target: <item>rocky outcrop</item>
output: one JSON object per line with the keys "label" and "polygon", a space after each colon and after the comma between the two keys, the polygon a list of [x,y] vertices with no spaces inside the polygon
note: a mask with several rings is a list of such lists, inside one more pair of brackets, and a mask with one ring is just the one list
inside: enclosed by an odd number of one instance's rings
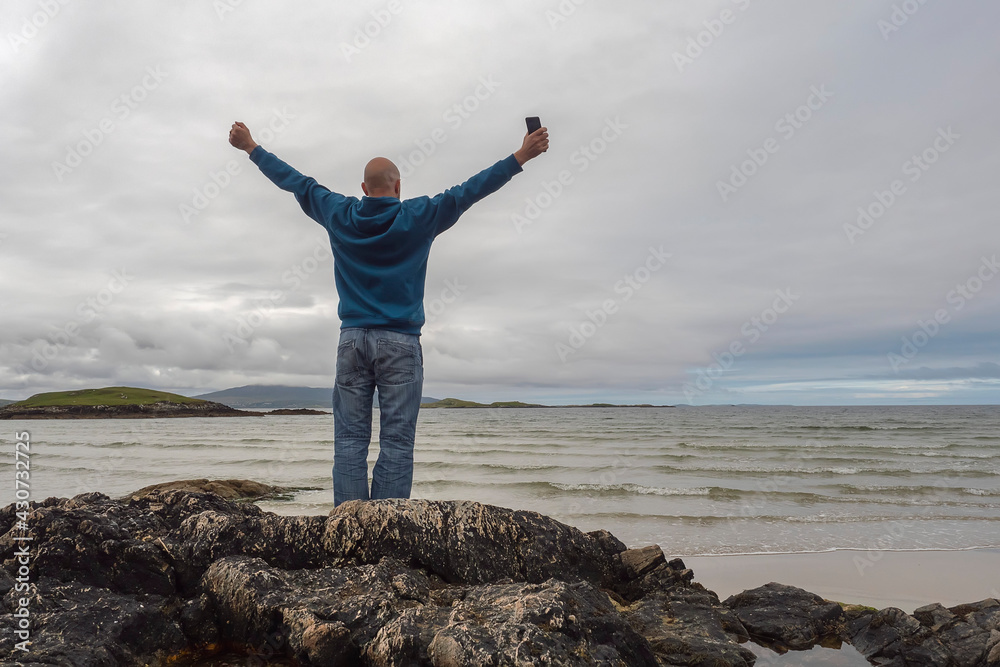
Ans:
{"label": "rocky outcrop", "polygon": [[763,586],[738,594],[727,599],[724,604],[735,612],[738,619],[752,636],[767,643],[780,651],[809,649],[828,638],[843,636],[847,616],[840,604],[827,601],[817,595],[798,588],[772,582]]}
{"label": "rocky outcrop", "polygon": [[141,498],[155,491],[177,490],[207,493],[212,493],[228,500],[258,500],[272,498],[288,492],[289,488],[270,485],[248,480],[233,479],[225,480],[210,480],[206,478],[178,480],[150,485],[142,488],[123,497],[124,500]]}
{"label": "rocky outcrop", "polygon": [[986,665],[990,667],[1000,666],[1000,601],[988,599],[981,602],[946,608],[939,604],[928,605],[920,608],[910,615],[897,608],[889,608],[858,618],[849,625],[848,635],[852,644],[867,658],[875,664],[897,667],[917,664],[932,667],[948,667],[952,665]]}
{"label": "rocky outcrop", "polygon": [[388,556],[399,559],[413,567],[433,572],[449,583],[486,583],[505,580],[539,583],[554,577],[570,581],[584,580],[609,587],[621,577],[621,564],[616,555],[626,550],[625,545],[608,534],[587,534],[535,512],[518,511],[466,501],[385,500],[377,502],[353,501],[342,504],[331,512],[326,531],[340,539],[339,550],[350,562],[375,563]]}
{"label": "rocky outcrop", "polygon": [[[249,503],[226,499],[209,488],[238,496],[263,491],[241,480],[191,480],[141,490],[118,500],[97,492],[32,503],[28,523],[31,537],[27,592],[13,590],[19,571],[20,530],[13,505],[0,510],[0,587],[7,591],[0,620],[0,658],[22,664],[174,665],[179,657],[223,652],[247,664],[434,666],[485,665],[705,665],[750,667],[756,658],[742,643],[751,638],[790,648],[807,647],[830,633],[849,638],[868,656],[888,664],[921,664],[905,652],[916,646],[955,665],[990,664],[1000,604],[991,601],[959,608],[924,608],[910,621],[888,611],[845,614],[839,606],[802,591],[773,584],[720,602],[679,559],[667,560],[658,546],[630,550],[607,531],[585,533],[539,514],[473,503],[394,500],[345,503],[326,516],[277,516]],[[31,647],[27,655],[14,647],[15,610],[23,596],[31,614]]]}
{"label": "rocky outcrop", "polygon": [[109,405],[64,405],[23,407],[16,403],[0,408],[0,419],[100,419],[198,417],[245,417],[262,416],[262,413],[235,409],[220,403],[205,401],[194,403],[180,403],[169,401],[160,401],[155,403],[141,404]]}

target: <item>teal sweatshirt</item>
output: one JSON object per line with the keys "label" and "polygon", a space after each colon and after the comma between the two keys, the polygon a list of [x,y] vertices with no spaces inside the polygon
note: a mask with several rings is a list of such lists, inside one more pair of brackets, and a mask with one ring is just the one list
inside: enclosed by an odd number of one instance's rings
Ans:
{"label": "teal sweatshirt", "polygon": [[335,193],[295,169],[258,145],[249,157],[269,179],[280,188],[293,193],[304,212],[328,231],[333,253],[335,281],[340,299],[338,311],[342,327],[380,328],[418,335],[425,320],[423,304],[426,269],[431,245],[435,237],[453,226],[460,216],[475,203],[499,189],[522,170],[513,154],[477,174],[462,184],[433,197],[422,196],[402,201],[393,197],[350,197]]}

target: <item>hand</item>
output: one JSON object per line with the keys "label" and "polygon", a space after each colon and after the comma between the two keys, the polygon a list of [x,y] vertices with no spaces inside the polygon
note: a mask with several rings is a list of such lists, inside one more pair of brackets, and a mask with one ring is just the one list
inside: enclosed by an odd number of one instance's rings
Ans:
{"label": "hand", "polygon": [[548,137],[547,128],[542,127],[532,133],[525,135],[521,148],[513,154],[521,166],[528,161],[536,157],[548,149]]}
{"label": "hand", "polygon": [[229,134],[229,140],[230,144],[239,149],[250,153],[258,146],[254,141],[248,128],[244,123],[238,121],[233,124]]}

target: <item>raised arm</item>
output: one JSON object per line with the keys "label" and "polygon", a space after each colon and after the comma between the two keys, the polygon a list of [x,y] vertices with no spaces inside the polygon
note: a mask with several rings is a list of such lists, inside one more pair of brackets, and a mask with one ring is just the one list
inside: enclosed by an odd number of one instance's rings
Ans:
{"label": "raised arm", "polygon": [[522,167],[527,161],[536,157],[547,150],[548,146],[548,137],[547,128],[541,127],[533,133],[525,135],[520,149],[514,153],[515,157]]}
{"label": "raised arm", "polygon": [[254,141],[248,128],[241,122],[235,122],[230,130],[229,141],[234,147],[247,152],[250,158],[258,167],[265,176],[281,189],[293,193],[304,212],[316,221],[325,226],[329,226],[333,209],[347,201],[346,197],[332,191],[318,183],[314,178],[305,176],[277,157],[260,146]]}
{"label": "raised arm", "polygon": [[460,216],[474,204],[502,187],[515,175],[521,171],[524,164],[547,150],[548,146],[547,128],[541,128],[530,134],[526,134],[519,149],[509,156],[475,175],[462,184],[451,188],[426,202],[434,208],[435,235],[442,233],[453,226]]}

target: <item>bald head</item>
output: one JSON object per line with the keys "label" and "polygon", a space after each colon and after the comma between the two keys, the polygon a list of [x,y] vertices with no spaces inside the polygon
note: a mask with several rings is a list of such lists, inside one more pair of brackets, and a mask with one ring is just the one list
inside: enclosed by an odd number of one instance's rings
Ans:
{"label": "bald head", "polygon": [[372,197],[394,197],[399,198],[400,192],[400,172],[393,162],[383,157],[376,157],[367,164],[364,171],[364,180],[362,187],[365,194]]}

